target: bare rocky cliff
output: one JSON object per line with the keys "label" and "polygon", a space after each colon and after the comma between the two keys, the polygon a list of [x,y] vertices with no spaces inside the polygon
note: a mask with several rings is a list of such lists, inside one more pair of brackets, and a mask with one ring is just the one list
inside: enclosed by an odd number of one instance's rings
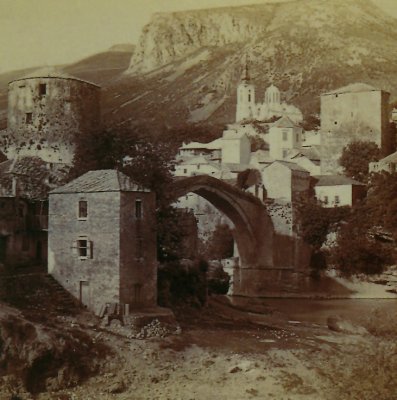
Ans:
{"label": "bare rocky cliff", "polygon": [[[157,127],[185,127],[190,124],[221,125],[235,121],[236,90],[246,58],[249,62],[250,74],[256,87],[256,100],[262,103],[265,89],[272,83],[281,89],[282,99],[298,107],[307,115],[319,112],[320,94],[354,82],[362,82],[390,92],[392,102],[397,99],[397,21],[378,9],[375,0],[297,0],[290,2],[156,14],[144,28],[133,53],[124,51],[111,51],[93,56],[65,68],[66,72],[101,85],[103,120],[109,125],[146,125],[154,133],[158,131]],[[0,76],[0,129],[4,124],[2,118],[6,96],[6,85],[2,91],[1,82],[6,80]]]}

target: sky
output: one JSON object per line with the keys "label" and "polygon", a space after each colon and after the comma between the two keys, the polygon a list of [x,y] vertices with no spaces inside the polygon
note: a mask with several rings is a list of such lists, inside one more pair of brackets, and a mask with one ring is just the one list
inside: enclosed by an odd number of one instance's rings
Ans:
{"label": "sky", "polygon": [[[152,14],[156,12],[165,12],[222,6],[233,6],[269,2],[280,2],[280,0],[0,0],[0,72],[39,66],[67,64],[107,49],[115,44],[124,43],[137,43],[143,26],[148,23]],[[371,0],[378,6],[397,18],[397,0]]]}

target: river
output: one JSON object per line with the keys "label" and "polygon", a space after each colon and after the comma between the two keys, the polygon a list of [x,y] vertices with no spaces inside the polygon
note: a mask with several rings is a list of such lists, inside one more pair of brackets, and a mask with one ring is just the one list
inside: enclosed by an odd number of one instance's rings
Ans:
{"label": "river", "polygon": [[280,312],[288,316],[290,320],[326,325],[327,318],[331,315],[339,315],[345,319],[348,319],[354,322],[359,322],[367,317],[377,309],[383,312],[392,312],[397,314],[397,299],[304,299],[263,299],[263,303],[266,307]]}

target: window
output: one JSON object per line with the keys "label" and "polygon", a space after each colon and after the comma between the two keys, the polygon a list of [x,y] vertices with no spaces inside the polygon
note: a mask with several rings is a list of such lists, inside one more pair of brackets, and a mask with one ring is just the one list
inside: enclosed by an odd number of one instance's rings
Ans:
{"label": "window", "polygon": [[282,133],[282,137],[283,141],[287,141],[288,137],[288,130],[283,130]]}
{"label": "window", "polygon": [[248,94],[248,102],[251,102],[251,94]]}
{"label": "window", "polygon": [[28,124],[32,124],[33,120],[31,111],[30,113],[26,113],[25,118],[25,123]]}
{"label": "window", "polygon": [[333,123],[336,125],[339,123],[336,121]]}
{"label": "window", "polygon": [[198,164],[197,167],[197,169],[200,169],[200,164]]}
{"label": "window", "polygon": [[185,174],[187,174],[187,169],[184,169],[183,172]]}
{"label": "window", "polygon": [[142,205],[142,201],[139,199],[135,201],[135,215],[136,219],[142,219],[143,214]]}
{"label": "window", "polygon": [[46,84],[39,84],[39,95],[41,96],[45,96],[47,92],[46,88]]}
{"label": "window", "polygon": [[79,203],[78,214],[78,218],[83,220],[87,219],[88,213],[88,204],[86,200],[80,200]]}
{"label": "window", "polygon": [[328,203],[328,196],[324,196],[324,204],[327,205]]}
{"label": "window", "polygon": [[299,133],[296,133],[296,142],[299,142]]}
{"label": "window", "polygon": [[89,239],[85,236],[80,236],[77,241],[73,244],[72,248],[74,253],[80,258],[78,259],[92,259],[93,257],[93,242],[88,240]]}
{"label": "window", "polygon": [[336,195],[335,198],[335,205],[338,205],[340,203],[340,199],[338,195]]}
{"label": "window", "polygon": [[282,157],[285,158],[287,157],[288,151],[287,149],[283,149],[282,153]]}

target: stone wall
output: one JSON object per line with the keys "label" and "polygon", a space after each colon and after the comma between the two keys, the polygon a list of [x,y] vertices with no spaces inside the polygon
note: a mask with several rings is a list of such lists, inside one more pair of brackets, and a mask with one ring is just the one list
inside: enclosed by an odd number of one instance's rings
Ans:
{"label": "stone wall", "polygon": [[71,162],[74,153],[75,135],[84,134],[98,128],[100,123],[100,88],[95,85],[75,79],[51,77],[18,79],[9,84],[8,107],[7,130],[3,140],[2,146],[5,152],[10,156],[17,154],[26,155],[36,155],[49,162],[60,162],[67,163]]}
{"label": "stone wall", "polygon": [[[146,192],[121,192],[121,198],[120,221],[120,303],[129,304],[131,308],[148,307],[154,307],[157,303],[157,255],[155,203],[155,194]],[[142,212],[141,217],[137,216],[136,211],[136,202],[141,202]]]}
{"label": "stone wall", "polygon": [[[97,311],[105,302],[120,303],[120,274],[119,270],[120,254],[120,192],[102,192],[102,193],[66,194],[50,194],[49,215],[48,272],[54,276],[73,296],[79,299],[83,297],[83,303],[92,310]],[[80,236],[86,237],[92,244],[92,255],[84,259],[77,254],[76,243]],[[78,200],[86,200],[88,204],[88,216],[86,220],[78,219]]]}

